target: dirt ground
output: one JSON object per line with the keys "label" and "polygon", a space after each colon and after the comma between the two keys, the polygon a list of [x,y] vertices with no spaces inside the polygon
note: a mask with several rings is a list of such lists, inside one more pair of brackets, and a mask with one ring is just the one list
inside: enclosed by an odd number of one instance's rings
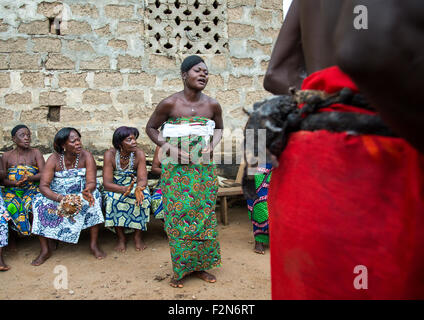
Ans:
{"label": "dirt ground", "polygon": [[[88,231],[83,231],[77,245],[62,243],[47,262],[38,267],[30,266],[31,261],[39,254],[39,240],[35,237],[17,239],[17,251],[4,251],[5,262],[12,267],[8,272],[0,272],[0,299],[59,300],[119,300],[123,299],[136,300],[250,300],[271,300],[270,269],[270,257],[268,247],[264,256],[253,252],[254,243],[251,223],[248,218],[247,208],[241,203],[229,208],[229,225],[223,226],[220,222],[218,229],[221,248],[222,266],[209,271],[217,277],[217,283],[210,284],[194,277],[188,277],[184,283],[184,288],[172,288],[169,284],[172,273],[169,248],[161,222],[152,218],[147,230],[143,235],[147,248],[141,252],[136,252],[132,239],[132,235],[128,235],[127,252],[119,253],[115,251],[115,234],[103,228],[100,234],[100,245],[108,256],[102,261],[95,260],[88,249],[89,235]],[[58,281],[57,276],[64,276],[64,269],[68,276],[68,289],[55,289],[55,283],[66,284]]]}

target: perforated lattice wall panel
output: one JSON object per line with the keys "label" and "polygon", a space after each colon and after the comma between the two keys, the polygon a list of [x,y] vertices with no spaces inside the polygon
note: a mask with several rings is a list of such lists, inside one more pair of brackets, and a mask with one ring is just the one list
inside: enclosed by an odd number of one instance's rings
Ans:
{"label": "perforated lattice wall panel", "polygon": [[205,54],[212,53],[217,54],[226,52],[228,45],[226,6],[226,0],[148,0],[145,15],[145,27],[148,35],[147,46],[152,53],[165,54],[185,53],[192,54]]}

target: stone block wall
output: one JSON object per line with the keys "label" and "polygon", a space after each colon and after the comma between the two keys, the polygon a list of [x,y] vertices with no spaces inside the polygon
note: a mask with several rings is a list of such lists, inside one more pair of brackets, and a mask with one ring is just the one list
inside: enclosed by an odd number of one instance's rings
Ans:
{"label": "stone block wall", "polygon": [[283,20],[283,5],[281,0],[97,0],[90,1],[72,0],[64,1],[36,0],[0,0],[0,150],[11,149],[10,131],[16,124],[23,123],[31,128],[33,135],[33,145],[41,148],[45,152],[51,152],[53,136],[58,129],[67,126],[76,127],[82,133],[84,146],[97,155],[111,146],[111,139],[114,129],[122,125],[134,126],[140,130],[139,144],[149,155],[154,148],[144,131],[148,119],[155,107],[163,98],[183,88],[179,70],[180,65],[185,56],[196,53],[204,58],[209,68],[210,78],[205,93],[217,99],[223,108],[224,126],[230,130],[243,127],[247,119],[242,109],[269,95],[263,88],[263,78],[273,46]]}

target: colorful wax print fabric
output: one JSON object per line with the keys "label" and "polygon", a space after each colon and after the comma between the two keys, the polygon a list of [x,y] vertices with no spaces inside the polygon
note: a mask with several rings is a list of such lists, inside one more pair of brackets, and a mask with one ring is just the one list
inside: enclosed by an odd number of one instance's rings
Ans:
{"label": "colorful wax print fabric", "polygon": [[163,220],[164,220],[164,213],[163,200],[163,196],[161,188],[155,188],[151,197],[151,211],[156,219]]}
{"label": "colorful wax print fabric", "polygon": [[[31,231],[30,215],[32,215],[32,201],[35,195],[39,193],[39,183],[27,181],[22,187],[6,187],[4,190],[4,198],[5,206],[11,218],[12,222],[11,227],[22,235],[30,235]],[[8,169],[8,180],[13,181],[18,181],[23,178],[24,175],[31,176],[38,174],[38,168],[34,166],[29,166],[19,165]]]}
{"label": "colorful wax print fabric", "polygon": [[[218,188],[218,183],[215,164],[179,164],[172,161],[164,161],[162,165],[161,186],[163,198],[165,229],[169,239],[174,276],[177,280],[194,271],[207,270],[221,265],[220,247],[217,238],[217,222],[215,212],[215,207]],[[202,136],[187,136],[178,138],[177,142],[180,146],[184,144],[197,153],[205,144]],[[170,121],[174,124],[185,122],[205,123],[209,119],[198,117],[193,118],[181,118]]]}
{"label": "colorful wax print fabric", "polygon": [[[104,218],[101,208],[101,194],[97,189],[92,193],[96,203],[90,207],[88,202],[83,199],[83,206],[80,212],[72,218],[73,219],[59,216],[55,212],[59,203],[51,200],[40,194],[36,195],[33,201],[33,213],[34,217],[32,233],[35,234],[69,243],[77,243],[80,235],[81,230],[85,229],[104,222]],[[74,169],[56,172],[50,186],[52,191],[62,195],[73,194],[81,194],[85,188],[86,182],[86,168]]]}
{"label": "colorful wax print fabric", "polygon": [[272,173],[271,174],[272,164],[268,164],[264,167],[258,167],[259,173],[255,174],[255,185],[257,198],[253,200],[254,199],[247,199],[249,218],[252,222],[253,226],[253,232],[255,241],[267,244],[269,243],[269,219],[268,206],[267,202],[269,185]]}
{"label": "colorful wax print fabric", "polygon": [[6,210],[2,195],[0,190],[0,247],[4,247],[8,245],[8,221],[9,216]]}
{"label": "colorful wax print fabric", "polygon": [[[105,225],[107,227],[122,227],[134,229],[138,229],[143,231],[147,230],[147,224],[150,219],[150,193],[148,187],[143,191],[144,199],[141,206],[136,205],[135,191],[136,185],[135,183],[132,190],[128,196],[124,197],[122,193],[117,193],[109,191],[104,191],[105,207],[106,214]],[[125,171],[121,170],[116,170],[114,173],[114,178],[113,183],[124,186],[129,186],[134,176],[136,176],[136,171],[130,170]]]}

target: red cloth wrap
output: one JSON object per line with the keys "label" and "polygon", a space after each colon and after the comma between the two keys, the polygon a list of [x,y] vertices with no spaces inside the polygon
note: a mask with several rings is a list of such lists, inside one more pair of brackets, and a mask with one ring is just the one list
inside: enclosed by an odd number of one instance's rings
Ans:
{"label": "red cloth wrap", "polygon": [[[316,132],[302,131],[291,134],[286,148],[281,155],[279,167],[274,169],[269,192],[271,271],[272,299],[424,299],[424,156],[420,154],[403,139],[371,135],[352,135],[321,130]],[[322,90],[331,93],[346,87],[358,91],[352,81],[335,66],[313,74],[304,81],[302,89]],[[343,111],[352,111],[358,108],[338,105],[328,109]]]}

